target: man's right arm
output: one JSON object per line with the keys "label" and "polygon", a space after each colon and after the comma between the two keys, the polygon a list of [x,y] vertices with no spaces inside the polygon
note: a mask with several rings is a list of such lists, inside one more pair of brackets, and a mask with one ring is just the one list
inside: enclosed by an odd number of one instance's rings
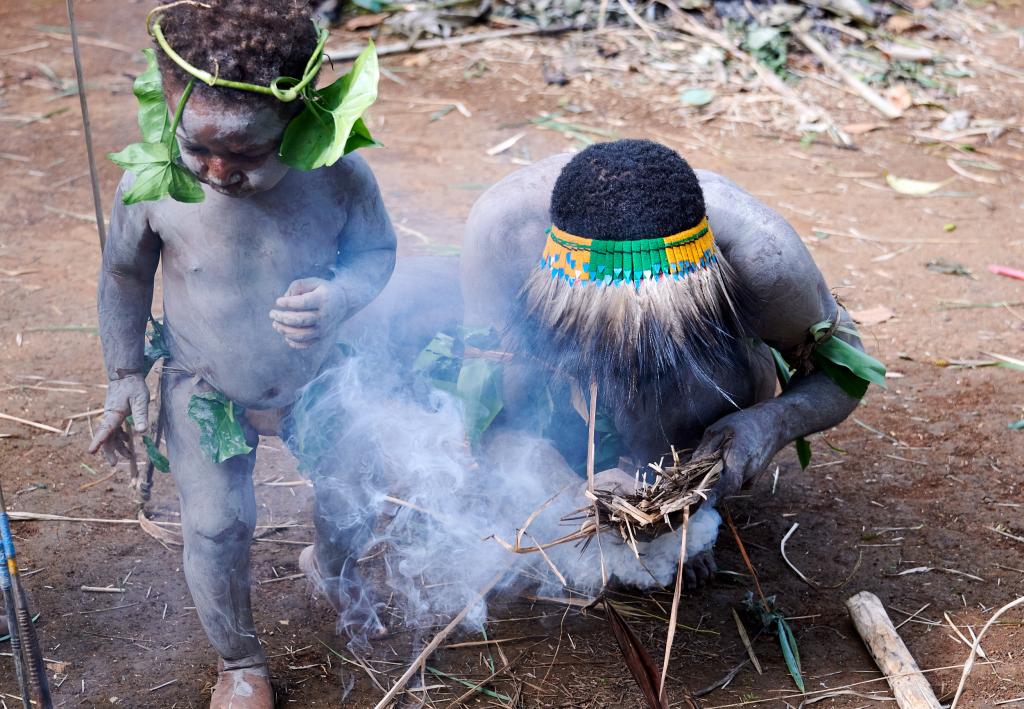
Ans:
{"label": "man's right arm", "polygon": [[160,256],[161,242],[157,234],[149,227],[146,204],[123,205],[122,195],[134,178],[126,173],[117,191],[99,276],[98,295],[99,331],[109,383],[103,419],[89,449],[94,453],[102,447],[108,459],[113,462],[114,435],[127,415],[132,413],[137,431],[148,429],[148,390],[145,383],[144,359],[145,329],[151,310],[155,275]]}

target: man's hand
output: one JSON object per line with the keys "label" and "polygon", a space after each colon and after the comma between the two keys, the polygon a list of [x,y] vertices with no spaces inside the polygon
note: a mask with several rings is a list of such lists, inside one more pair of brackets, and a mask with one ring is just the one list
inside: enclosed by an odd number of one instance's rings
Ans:
{"label": "man's hand", "polygon": [[148,408],[150,394],[143,375],[136,373],[109,382],[102,421],[89,447],[89,453],[95,453],[101,450],[110,465],[116,465],[118,453],[126,459],[130,456],[127,445],[127,434],[121,429],[121,424],[130,413],[133,418],[135,430],[140,433],[148,431]]}
{"label": "man's hand", "polygon": [[269,313],[274,329],[283,335],[288,345],[296,349],[307,349],[326,337],[331,337],[344,318],[348,304],[343,292],[336,282],[317,278],[306,278],[292,282],[285,294],[276,301],[277,308]]}
{"label": "man's hand", "polygon": [[705,431],[703,438],[692,456],[693,460],[708,456],[721,448],[724,464],[720,480],[708,495],[708,503],[713,506],[723,499],[738,492],[743,484],[753,479],[762,472],[784,443],[778,440],[778,425],[766,411],[755,407],[735,412],[717,421]]}

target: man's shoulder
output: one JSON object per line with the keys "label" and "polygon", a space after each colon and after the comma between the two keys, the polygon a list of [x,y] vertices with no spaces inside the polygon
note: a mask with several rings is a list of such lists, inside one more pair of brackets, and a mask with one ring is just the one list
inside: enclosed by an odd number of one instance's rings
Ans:
{"label": "man's shoulder", "polygon": [[468,240],[506,239],[518,233],[543,232],[550,219],[550,206],[551,192],[562,168],[572,156],[560,153],[508,174],[484,192],[474,205],[468,219],[466,235]]}

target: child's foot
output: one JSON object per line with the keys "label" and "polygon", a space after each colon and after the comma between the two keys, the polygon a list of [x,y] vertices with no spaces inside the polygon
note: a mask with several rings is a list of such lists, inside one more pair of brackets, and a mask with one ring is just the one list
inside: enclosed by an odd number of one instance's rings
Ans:
{"label": "child's foot", "polygon": [[[299,567],[313,586],[316,594],[326,598],[339,616],[339,627],[352,636],[364,634],[367,639],[378,640],[388,637],[388,630],[380,621],[368,598],[360,580],[356,578],[344,580],[334,579],[329,584],[318,568],[315,553],[315,547],[311,545],[304,548],[299,556]],[[348,586],[353,592],[342,597],[342,586]]]}
{"label": "child's foot", "polygon": [[223,659],[218,662],[218,681],[214,688],[210,709],[274,709],[274,694],[265,662],[245,668],[225,669]]}

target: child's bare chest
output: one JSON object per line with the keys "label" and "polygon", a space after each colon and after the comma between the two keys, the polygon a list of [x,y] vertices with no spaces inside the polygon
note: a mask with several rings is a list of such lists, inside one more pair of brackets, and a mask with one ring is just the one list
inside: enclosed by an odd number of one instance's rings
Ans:
{"label": "child's bare chest", "polygon": [[151,227],[161,236],[164,274],[196,282],[214,280],[221,283],[269,277],[274,280],[313,276],[327,277],[336,261],[339,247],[338,237],[345,224],[347,215],[343,206],[323,199],[313,203],[308,196],[286,194],[270,197],[259,195],[246,199],[236,199],[214,194],[198,205],[162,204],[151,216]]}

